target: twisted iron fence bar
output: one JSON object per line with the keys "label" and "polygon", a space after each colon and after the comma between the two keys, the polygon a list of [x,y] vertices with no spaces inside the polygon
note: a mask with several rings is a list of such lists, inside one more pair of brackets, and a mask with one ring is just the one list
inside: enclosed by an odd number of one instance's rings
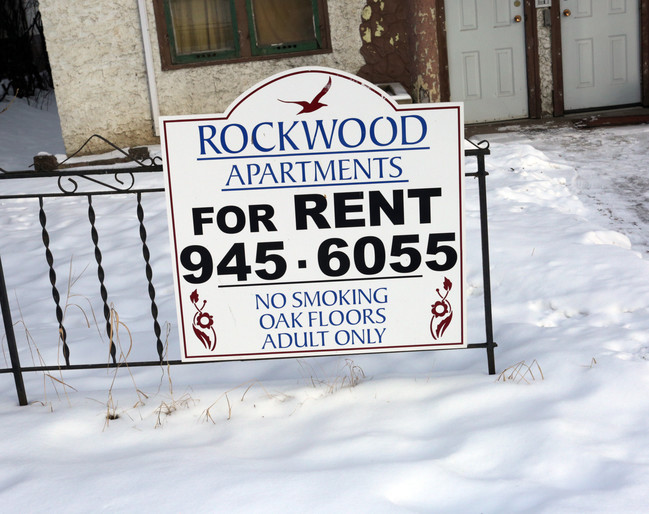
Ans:
{"label": "twisted iron fence bar", "polygon": [[92,204],[92,196],[87,194],[88,206],[88,216],[91,226],[91,238],[93,242],[95,259],[97,264],[97,274],[100,285],[100,294],[103,304],[103,311],[110,348],[109,349],[112,361],[116,364],[116,346],[113,340],[113,329],[111,321],[111,310],[108,304],[108,294],[104,283],[105,273],[102,264],[102,253],[99,246],[99,238],[95,223],[96,217],[94,208]]}
{"label": "twisted iron fence bar", "polygon": [[137,216],[139,223],[139,231],[142,244],[142,251],[145,262],[145,272],[148,283],[148,291],[151,302],[151,311],[154,322],[154,333],[156,337],[156,346],[160,362],[163,362],[164,346],[161,340],[161,329],[158,320],[158,309],[155,300],[155,289],[152,282],[153,272],[150,263],[150,252],[146,242],[147,240],[147,235],[144,223],[144,210],[141,203],[142,195],[138,191],[137,196]]}
{"label": "twisted iron fence bar", "polygon": [[70,354],[70,350],[67,344],[67,334],[63,324],[63,311],[60,305],[60,294],[56,285],[56,273],[54,267],[54,258],[49,246],[50,239],[46,226],[47,219],[44,208],[43,198],[39,196],[39,219],[42,229],[42,240],[45,247],[46,260],[49,268],[49,278],[52,288],[52,296],[56,306],[56,316],[59,327],[59,337],[62,343],[62,349],[66,364],[69,366],[70,362],[69,358]]}

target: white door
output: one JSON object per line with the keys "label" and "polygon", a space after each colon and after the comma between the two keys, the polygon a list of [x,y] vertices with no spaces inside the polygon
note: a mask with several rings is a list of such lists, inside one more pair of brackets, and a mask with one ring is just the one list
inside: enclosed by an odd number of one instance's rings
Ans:
{"label": "white door", "polygon": [[469,123],[521,118],[528,117],[528,106],[523,2],[519,0],[445,0],[445,8],[451,101],[463,101],[465,105],[465,121]]}
{"label": "white door", "polygon": [[561,12],[561,28],[564,92],[564,106],[566,110],[584,109],[637,103],[641,102],[640,57],[640,16],[638,0],[560,0]]}

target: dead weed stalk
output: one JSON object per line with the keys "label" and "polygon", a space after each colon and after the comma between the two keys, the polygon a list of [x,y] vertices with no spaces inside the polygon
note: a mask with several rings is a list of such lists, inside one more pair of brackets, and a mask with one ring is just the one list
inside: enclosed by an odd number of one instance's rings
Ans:
{"label": "dead weed stalk", "polygon": [[[110,421],[118,419],[120,416],[117,411],[117,404],[114,400],[113,395],[113,391],[120,368],[125,368],[132,382],[137,396],[137,400],[133,407],[134,409],[144,405],[149,396],[138,388],[134,377],[128,365],[128,359],[133,347],[133,340],[132,335],[127,325],[121,321],[118,313],[113,304],[110,304],[110,315],[109,356],[110,360],[110,349],[114,345],[116,349],[116,356],[117,365],[114,369],[113,376],[108,391],[108,396],[106,404],[106,419],[104,429],[109,426]],[[121,329],[125,330],[128,338],[128,345],[125,352],[122,342]]]}
{"label": "dead weed stalk", "polygon": [[178,398],[176,398],[174,391],[173,383],[171,375],[171,367],[168,360],[168,341],[171,328],[170,324],[165,322],[165,336],[163,357],[163,361],[166,361],[166,366],[161,365],[162,374],[158,390],[158,394],[160,392],[166,371],[170,401],[163,400],[155,410],[156,418],[155,429],[164,426],[167,417],[179,410],[188,408],[198,403],[198,400],[194,399],[188,391]]}
{"label": "dead weed stalk", "polygon": [[255,385],[261,388],[268,399],[274,399],[283,402],[290,400],[293,396],[281,393],[271,393],[257,380],[243,383],[228,390],[223,393],[207,408],[203,411],[199,417],[199,421],[216,423],[212,411],[217,404],[223,399],[225,400],[227,411],[226,421],[232,419],[232,405],[229,394],[230,394],[245,387],[239,401],[240,403],[244,402],[248,393]]}
{"label": "dead weed stalk", "polygon": [[503,382],[512,381],[516,383],[524,382],[524,383],[529,384],[537,380],[537,375],[535,375],[535,371],[536,371],[540,380],[544,380],[543,373],[539,364],[535,358],[529,366],[524,360],[507,368],[501,372],[497,380]]}
{"label": "dead weed stalk", "polygon": [[323,387],[327,396],[345,388],[354,388],[367,378],[364,370],[351,359],[345,359],[343,364],[339,367],[336,376],[332,379],[320,379],[316,370],[311,366],[306,364],[302,359],[298,359],[298,363],[304,377],[309,377],[308,380],[313,388],[318,388]]}

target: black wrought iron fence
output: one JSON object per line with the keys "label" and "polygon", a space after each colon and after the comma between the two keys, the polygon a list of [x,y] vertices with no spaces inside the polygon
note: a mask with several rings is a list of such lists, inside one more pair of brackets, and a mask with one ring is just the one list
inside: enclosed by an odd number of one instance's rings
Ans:
{"label": "black wrought iron fence", "polygon": [[[103,245],[111,245],[111,241],[102,239],[96,222],[97,216],[93,201],[98,197],[109,195],[131,195],[135,197],[137,221],[144,273],[146,278],[155,346],[150,352],[151,358],[127,363],[129,367],[183,364],[180,360],[166,360],[166,353],[161,334],[155,284],[151,262],[152,255],[149,247],[144,208],[142,199],[146,195],[161,195],[164,191],[164,187],[144,187],[137,184],[146,183],[146,177],[155,176],[163,171],[161,165],[151,161],[146,165],[140,162],[137,166],[118,168],[66,169],[43,172],[25,171],[0,173],[0,192],[11,188],[2,187],[14,181],[39,182],[38,190],[33,192],[0,193],[0,216],[4,216],[4,209],[10,202],[30,199],[38,201],[38,218],[45,260],[43,266],[48,275],[58,331],[57,340],[64,361],[52,366],[47,364],[28,366],[21,365],[5,278],[0,255],[0,300],[6,340],[10,361],[10,367],[0,367],[0,374],[13,373],[20,405],[27,405],[27,398],[22,373],[118,367],[127,364],[118,358],[109,296],[105,279]],[[78,201],[87,203],[87,219],[90,229],[105,332],[109,342],[109,362],[83,363],[75,362],[73,349],[69,343],[61,296],[61,288],[55,266],[55,256],[52,249],[46,204],[50,199],[75,197]],[[467,142],[466,157],[476,157],[477,170],[465,173],[467,177],[477,177],[479,184],[483,280],[485,319],[485,342],[469,344],[469,348],[484,348],[487,352],[489,374],[495,374],[493,329],[492,322],[488,240],[485,156],[489,154],[488,144]],[[43,193],[43,179],[50,179],[57,185]],[[19,250],[11,257],[20,259]]]}

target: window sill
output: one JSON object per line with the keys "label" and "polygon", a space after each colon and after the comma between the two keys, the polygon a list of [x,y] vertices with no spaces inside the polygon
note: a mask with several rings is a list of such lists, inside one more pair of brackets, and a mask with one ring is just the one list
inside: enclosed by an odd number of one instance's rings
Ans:
{"label": "window sill", "polygon": [[169,63],[163,61],[161,67],[163,71],[168,71],[191,68],[210,66],[217,66],[270,60],[285,59],[332,53],[332,49],[320,49],[297,52],[272,54],[270,55],[233,58],[217,60],[211,60],[199,61],[188,63]]}

